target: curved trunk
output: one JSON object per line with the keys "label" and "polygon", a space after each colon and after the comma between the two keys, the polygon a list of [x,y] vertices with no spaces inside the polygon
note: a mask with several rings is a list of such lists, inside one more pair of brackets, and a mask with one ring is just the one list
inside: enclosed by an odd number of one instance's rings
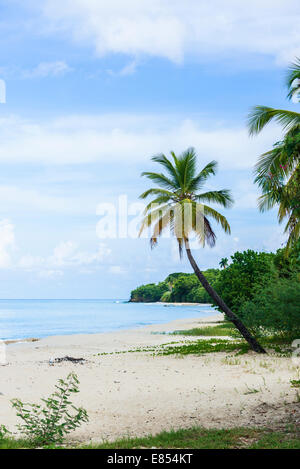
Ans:
{"label": "curved trunk", "polygon": [[267,353],[250,333],[241,320],[236,316],[212,287],[198,267],[189,247],[188,241],[185,241],[185,246],[188,258],[193,269],[200,282],[205,289],[211,297],[219,307],[225,314],[228,319],[233,323],[240,332],[245,339],[249,344],[252,350],[258,353]]}

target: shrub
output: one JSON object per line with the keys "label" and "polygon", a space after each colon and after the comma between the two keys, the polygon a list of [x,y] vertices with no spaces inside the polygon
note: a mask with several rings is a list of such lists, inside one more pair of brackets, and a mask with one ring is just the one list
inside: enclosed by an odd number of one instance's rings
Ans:
{"label": "shrub", "polygon": [[57,390],[48,399],[42,399],[45,406],[34,404],[26,404],[16,398],[11,402],[17,412],[17,416],[21,418],[24,423],[18,426],[19,430],[27,437],[38,445],[47,445],[55,443],[62,443],[66,435],[81,425],[81,423],[88,421],[88,416],[86,410],[74,406],[69,400],[71,393],[79,393],[78,381],[77,377],[74,373],[70,373],[65,380],[59,379],[59,384],[55,386]]}
{"label": "shrub", "polygon": [[231,257],[232,261],[229,266],[221,271],[216,281],[215,288],[229,308],[234,312],[240,316],[241,308],[245,302],[251,300],[255,292],[257,285],[267,284],[271,280],[279,277],[273,262],[274,254],[266,253],[263,252],[259,253],[252,250],[248,250],[243,252],[237,252]]}
{"label": "shrub", "polygon": [[4,425],[0,425],[0,443],[2,439],[2,441],[9,436],[10,432],[8,430]]}
{"label": "shrub", "polygon": [[165,282],[161,282],[158,284],[149,284],[143,285],[137,288],[131,292],[131,296],[130,301],[133,302],[155,302],[159,301],[164,293],[169,290],[169,285]]}
{"label": "shrub", "polygon": [[275,282],[270,283],[264,287],[258,288],[252,300],[245,303],[242,308],[241,313],[242,318],[247,326],[257,335],[267,332],[275,334],[282,334],[290,338],[290,339],[300,337],[300,284],[296,277],[293,279],[281,279]]}

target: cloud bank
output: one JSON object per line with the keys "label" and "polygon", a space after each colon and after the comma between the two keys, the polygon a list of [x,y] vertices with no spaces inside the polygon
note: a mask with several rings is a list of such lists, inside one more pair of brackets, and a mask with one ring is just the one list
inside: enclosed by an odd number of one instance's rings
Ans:
{"label": "cloud bank", "polygon": [[278,127],[268,127],[261,135],[254,139],[250,139],[244,126],[230,126],[214,123],[214,129],[210,128],[206,120],[186,119],[159,115],[109,114],[111,115],[79,116],[68,116],[42,122],[24,119],[16,116],[4,117],[0,119],[0,162],[12,163],[27,163],[53,165],[74,165],[98,162],[117,162],[126,164],[147,161],[151,155],[162,152],[168,153],[172,150],[179,153],[191,146],[195,146],[200,158],[207,160],[215,159],[219,161],[221,169],[246,169],[252,167],[258,155],[271,148],[273,142],[278,140]]}
{"label": "cloud bank", "polygon": [[240,0],[216,0],[209,2],[202,0],[151,0],[112,0],[108,2],[104,0],[47,0],[43,2],[32,1],[46,22],[48,32],[70,38],[76,43],[92,46],[99,57],[111,53],[121,53],[133,56],[145,55],[165,58],[179,64],[188,54],[207,59],[217,55],[226,57],[238,54],[257,54],[270,56],[278,63],[285,63],[300,54],[300,3],[296,0],[253,0],[247,4]]}

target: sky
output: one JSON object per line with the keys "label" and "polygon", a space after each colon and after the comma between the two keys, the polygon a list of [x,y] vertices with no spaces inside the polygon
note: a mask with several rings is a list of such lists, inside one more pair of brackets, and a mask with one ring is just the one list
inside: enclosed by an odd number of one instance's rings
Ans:
{"label": "sky", "polygon": [[[207,182],[207,189],[231,189],[235,201],[234,208],[223,210],[231,226],[231,236],[224,235],[216,225],[217,243],[214,248],[194,246],[195,256],[201,269],[217,267],[221,257],[229,257],[237,250],[249,249],[274,251],[284,243],[283,228],[277,224],[276,210],[261,214],[257,208],[258,189],[253,183],[253,167],[259,155],[268,150],[282,137],[281,129],[272,123],[257,137],[249,137],[246,124],[249,108],[258,104],[295,109],[296,104],[286,100],[285,75],[289,63],[300,54],[300,3],[295,0],[254,0],[246,5],[239,0],[185,0],[109,0],[0,0],[0,78],[6,87],[6,103],[0,103],[0,277],[0,298],[128,298],[130,290],[141,284],[160,281],[173,271],[192,271],[186,259],[179,259],[174,241],[164,238],[152,252],[147,239],[137,239],[135,234],[140,217],[139,194],[149,187],[147,180],[140,177],[141,171],[156,170],[150,156],[158,153],[181,152],[192,146],[197,150],[199,169],[213,159],[218,161],[218,174]],[[119,201],[127,201],[129,230],[126,236],[99,237],[107,206],[118,224]]]}

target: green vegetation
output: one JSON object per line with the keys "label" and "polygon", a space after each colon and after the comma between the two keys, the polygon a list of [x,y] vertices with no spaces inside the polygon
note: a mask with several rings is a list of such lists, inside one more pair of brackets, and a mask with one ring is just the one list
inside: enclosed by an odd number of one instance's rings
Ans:
{"label": "green vegetation", "polygon": [[85,448],[96,449],[113,449],[162,448],[175,449],[179,448],[200,449],[233,449],[244,448],[253,449],[257,448],[274,449],[300,449],[300,443],[299,434],[295,431],[288,430],[280,432],[273,432],[267,429],[236,428],[232,429],[206,429],[197,427],[195,428],[160,432],[158,435],[139,438],[130,438],[118,440],[112,443],[107,442],[102,444],[85,446]]}
{"label": "green vegetation", "polygon": [[[208,269],[204,273],[209,282],[222,296],[225,302],[255,336],[265,339],[275,336],[282,337],[285,344],[300,336],[300,241],[291,248],[287,258],[284,249],[280,249],[275,253],[258,252],[251,250],[236,253],[231,256],[231,263],[224,269]],[[207,303],[210,299],[209,295],[199,282],[196,274],[176,273],[170,275],[162,282],[157,285],[158,294],[160,294],[162,284],[167,289],[159,300],[167,302],[184,302]],[[189,331],[176,331],[175,333],[186,335],[228,336],[239,337],[238,332],[234,330],[234,326],[230,322],[218,326]],[[132,297],[136,299],[136,289],[132,293]],[[154,288],[152,283],[149,293]]]}
{"label": "green vegetation", "polygon": [[196,355],[200,355],[209,353],[222,352],[236,352],[240,354],[248,353],[249,349],[249,345],[245,342],[234,342],[226,340],[221,340],[212,339],[208,340],[201,340],[194,342],[190,342],[186,344],[182,345],[176,345],[158,348],[155,355],[187,355],[191,354]]}
{"label": "green vegetation", "polygon": [[133,302],[155,302],[160,301],[163,295],[169,291],[169,287],[167,282],[161,282],[157,284],[151,284],[143,285],[137,288],[131,292],[131,296],[130,301]]}
{"label": "green vegetation", "polygon": [[232,323],[228,322],[227,322],[213,326],[209,326],[200,328],[194,328],[190,330],[178,330],[171,333],[173,335],[196,336],[228,336],[236,338],[239,337],[238,332]]}
{"label": "green vegetation", "polygon": [[[209,295],[199,282],[198,278],[195,274],[185,273],[172,273],[164,281],[157,284],[149,284],[140,286],[131,292],[130,302],[154,302],[158,301],[167,302],[179,302],[202,303],[210,303],[211,299]],[[203,272],[212,286],[214,286],[219,274],[219,269],[209,269]]]}
{"label": "green vegetation", "polygon": [[273,278],[276,279],[276,269],[273,262],[274,254],[264,253],[259,253],[252,250],[248,250],[243,252],[236,252],[231,258],[231,263],[226,269],[222,269],[219,274],[216,281],[215,287],[218,292],[222,293],[222,297],[226,303],[236,314],[240,313],[241,307],[246,301],[252,298],[257,284],[261,285],[265,284]]}
{"label": "green vegetation", "polygon": [[[94,444],[75,446],[65,446],[66,449],[124,449],[154,448],[173,449],[245,449],[300,449],[300,440],[299,429],[295,428],[289,428],[285,430],[275,432],[266,428],[243,428],[221,429],[207,429],[199,427],[194,428],[165,431],[153,436],[151,435],[145,437],[137,438],[125,438],[112,442],[105,442],[98,444]],[[0,440],[0,449],[22,449],[35,447],[29,440],[17,440],[6,438],[8,439]],[[59,449],[59,447],[53,445],[48,448]]]}
{"label": "green vegetation", "polygon": [[132,353],[141,353],[143,352],[150,353],[154,356],[173,355],[181,356],[190,355],[201,355],[209,353],[222,352],[237,352],[238,354],[247,353],[249,350],[249,346],[246,341],[240,340],[233,341],[223,339],[211,338],[211,339],[192,341],[178,341],[170,342],[154,346],[146,346],[141,348],[137,348],[125,351],[105,353],[105,352],[97,354],[99,356]]}
{"label": "green vegetation", "polygon": [[[24,434],[29,441],[36,446],[42,446],[52,444],[63,443],[65,436],[88,420],[87,412],[82,408],[76,408],[69,400],[71,394],[79,392],[77,375],[70,373],[65,380],[60,379],[59,384],[55,386],[57,390],[48,399],[42,399],[44,406],[36,404],[25,404],[16,398],[11,402],[17,412],[17,416],[21,418],[24,423],[18,427],[22,434]],[[5,440],[8,432],[3,426],[0,435],[0,443],[2,433],[2,441]]]}
{"label": "green vegetation", "polygon": [[[287,219],[284,231],[289,235],[286,247],[287,252],[296,244],[299,238],[300,230],[300,149],[300,113],[287,110],[277,109],[265,106],[256,106],[252,110],[249,116],[248,128],[251,135],[258,134],[270,121],[274,120],[281,124],[283,128],[286,132],[283,139],[279,142],[275,143],[272,149],[260,156],[255,168],[255,172],[256,176],[255,181],[259,186],[262,192],[259,202],[259,208],[262,212],[271,209],[275,206],[278,206],[278,219],[280,224]],[[294,96],[299,95],[300,88],[299,84],[300,68],[300,60],[298,59],[290,67],[287,77],[288,97],[290,99]]]}
{"label": "green vegetation", "polygon": [[254,295],[251,301],[246,302],[241,309],[241,314],[245,323],[254,332],[256,336],[263,336],[269,334],[278,334],[283,336],[288,340],[292,341],[300,336],[300,285],[298,279],[281,279],[262,287],[257,287]]}

